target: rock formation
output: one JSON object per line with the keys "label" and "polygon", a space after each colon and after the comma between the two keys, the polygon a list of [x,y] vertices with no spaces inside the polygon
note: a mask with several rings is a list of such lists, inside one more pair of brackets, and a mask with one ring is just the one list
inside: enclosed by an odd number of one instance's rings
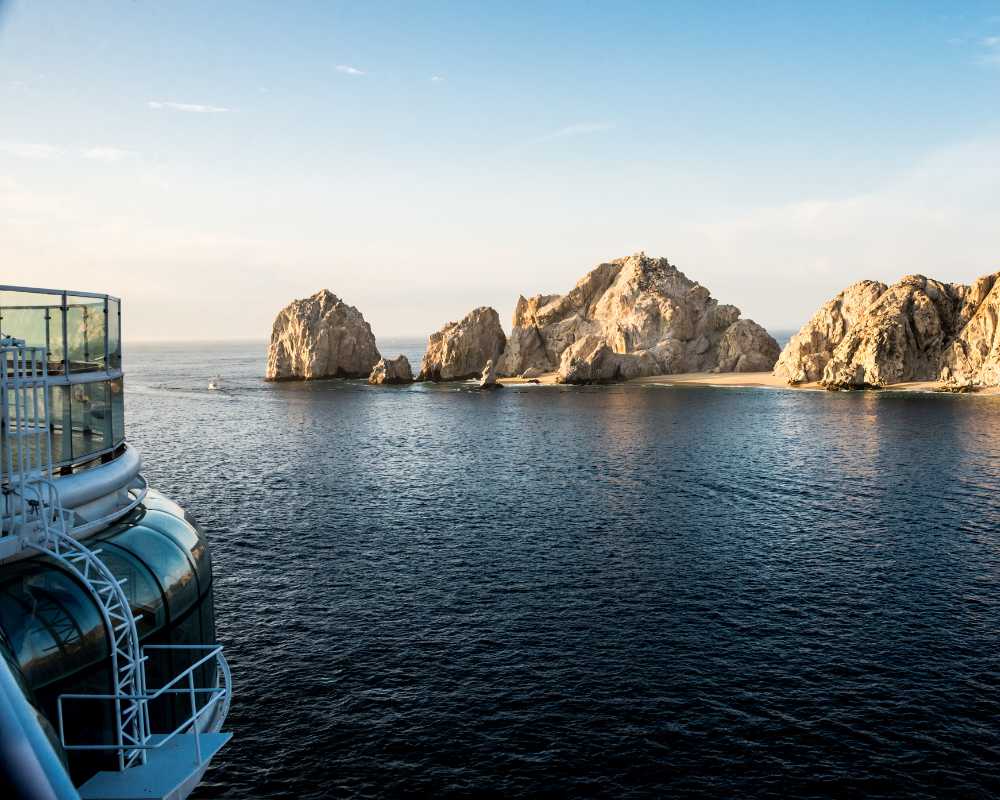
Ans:
{"label": "rock formation", "polygon": [[725,372],[766,372],[772,369],[780,353],[779,345],[762,326],[749,319],[738,319],[724,331],[718,346],[718,364],[712,371]]}
{"label": "rock formation", "polygon": [[829,389],[876,387],[907,381],[947,379],[966,385],[996,384],[1000,378],[1000,345],[997,340],[997,318],[1000,311],[1000,273],[979,279],[973,286],[944,283],[918,275],[907,276],[891,286],[871,281],[856,283],[824,305],[790,341],[777,361],[774,374],[793,384],[816,380]]}
{"label": "rock formation", "polygon": [[859,321],[866,310],[887,288],[885,284],[867,280],[853,284],[821,307],[798,333],[794,335],[781,353],[775,366],[774,374],[792,384],[819,381],[836,348],[844,339],[851,328]]}
{"label": "rock formation", "polygon": [[367,382],[376,385],[401,384],[413,383],[412,367],[405,355],[400,355],[393,359],[380,359],[373,368]]}
{"label": "rock formation", "polygon": [[334,377],[362,378],[369,376],[373,367],[381,358],[371,328],[357,309],[344,303],[328,290],[323,289],[307,299],[293,301],[278,314],[273,326],[267,360],[266,379],[274,381],[287,380],[306,380]]}
{"label": "rock formation", "polygon": [[648,375],[703,371],[744,371],[771,370],[781,348],[757,323],[739,319],[740,310],[731,305],[719,305],[706,288],[688,278],[665,259],[656,259],[640,254],[601,264],[584,276],[568,294],[519,298],[514,315],[513,329],[497,371],[503,376],[521,375],[558,370],[557,380],[566,383],[604,382]]}
{"label": "rock formation", "polygon": [[942,369],[940,377],[959,386],[1000,386],[1000,273],[979,278],[972,286],[963,309],[963,315],[975,309],[960,333],[944,353]]}
{"label": "rock formation", "polygon": [[430,337],[417,380],[426,381],[438,381],[459,380],[480,376],[488,360],[497,361],[505,348],[506,338],[499,321],[499,316],[493,308],[481,307],[473,310],[459,322],[451,322]]}
{"label": "rock formation", "polygon": [[493,359],[487,361],[480,378],[479,387],[483,389],[494,389],[503,388],[502,384],[498,383],[495,365]]}

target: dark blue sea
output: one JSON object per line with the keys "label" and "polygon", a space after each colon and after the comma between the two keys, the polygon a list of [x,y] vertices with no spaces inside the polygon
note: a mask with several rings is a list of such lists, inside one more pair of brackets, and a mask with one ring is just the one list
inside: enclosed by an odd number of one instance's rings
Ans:
{"label": "dark blue sea", "polygon": [[[1000,397],[650,386],[570,387],[528,386],[481,393],[463,385],[370,388],[362,382],[263,383],[264,343],[131,346],[126,353],[127,426],[153,485],[181,502],[201,523],[212,539],[218,631],[233,668],[236,692],[229,723],[235,734],[196,795],[201,798],[444,797],[992,797],[1000,791]],[[419,343],[382,344],[419,361]],[[215,373],[223,377],[223,391],[206,390]]]}

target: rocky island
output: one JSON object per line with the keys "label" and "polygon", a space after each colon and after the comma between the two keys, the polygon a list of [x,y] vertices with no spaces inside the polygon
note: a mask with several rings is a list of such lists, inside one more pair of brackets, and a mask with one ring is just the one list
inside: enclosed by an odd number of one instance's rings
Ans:
{"label": "rocky island", "polygon": [[[824,304],[782,350],[762,326],[741,316],[737,307],[718,303],[705,288],[664,259],[639,253],[595,266],[565,295],[536,295],[517,299],[510,336],[505,335],[495,308],[478,307],[430,336],[416,381],[478,380],[483,389],[514,382],[581,384],[631,380],[754,386],[801,386],[832,389],[941,386],[957,392],[1000,386],[1000,273],[983,276],[971,285],[941,282],[918,275],[907,276],[891,286],[871,279],[855,283]],[[415,380],[406,356],[383,360],[372,331],[360,312],[325,289],[284,308],[274,321],[267,361],[267,380],[307,380],[330,377],[367,378],[371,384],[405,384]]]}
{"label": "rocky island", "polygon": [[918,275],[907,276],[891,286],[870,280],[853,284],[821,307],[783,350],[774,369],[775,376],[791,385],[816,382],[828,389],[877,388],[913,381],[940,381],[955,387],[972,389],[1000,384],[1000,335],[997,328],[1000,317],[1000,273],[980,277],[973,285],[945,283]]}
{"label": "rocky island", "polygon": [[338,377],[349,378],[367,378],[381,358],[373,332],[359,310],[344,303],[329,290],[324,289],[307,298],[293,301],[279,313],[273,325],[268,352],[265,379],[271,381],[296,380],[309,380]]}
{"label": "rocky island", "polygon": [[565,295],[536,295],[528,299],[520,297],[515,310],[511,335],[498,367],[500,375],[530,377],[553,371],[559,383],[592,383],[688,372],[747,372],[771,370],[779,354],[779,345],[758,323],[741,318],[738,307],[719,304],[705,287],[691,280],[666,259],[637,254],[596,266]]}
{"label": "rocky island", "polygon": [[481,376],[487,362],[498,360],[506,347],[506,337],[501,327],[498,314],[493,308],[479,307],[470,312],[460,322],[450,322],[439,331],[431,335],[421,365],[417,380],[424,381],[439,381],[460,380]]}

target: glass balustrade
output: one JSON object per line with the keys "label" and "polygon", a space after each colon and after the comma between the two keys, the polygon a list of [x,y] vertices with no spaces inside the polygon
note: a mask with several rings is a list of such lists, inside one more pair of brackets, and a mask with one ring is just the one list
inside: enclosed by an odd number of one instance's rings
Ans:
{"label": "glass balustrade", "polygon": [[[27,345],[46,348],[49,379],[49,420],[52,437],[52,459],[57,468],[79,464],[112,451],[124,441],[124,392],[121,368],[121,302],[112,296],[1,286],[0,291],[0,335],[23,339]],[[16,448],[16,442],[4,435],[3,448]],[[6,458],[0,470],[6,471]],[[3,366],[10,371],[10,363]]]}

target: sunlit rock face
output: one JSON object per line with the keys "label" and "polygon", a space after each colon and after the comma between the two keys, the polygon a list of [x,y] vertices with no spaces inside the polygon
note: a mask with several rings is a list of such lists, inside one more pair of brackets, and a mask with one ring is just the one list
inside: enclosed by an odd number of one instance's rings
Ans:
{"label": "sunlit rock face", "polygon": [[508,376],[557,370],[557,380],[566,383],[606,382],[650,375],[686,372],[771,370],[779,351],[777,343],[758,324],[739,319],[741,313],[735,306],[719,304],[705,287],[691,280],[666,260],[639,253],[594,267],[567,295],[539,295],[518,300],[508,344],[498,366],[499,374]]}
{"label": "sunlit rock face", "polygon": [[497,312],[491,307],[479,307],[470,312],[460,322],[451,322],[430,337],[417,379],[421,381],[446,381],[480,377],[488,360],[497,361],[505,349],[506,337],[501,327]]}
{"label": "sunlit rock face", "polygon": [[274,323],[267,358],[266,379],[274,381],[289,380],[308,380],[333,377],[356,378],[368,377],[380,357],[371,328],[357,309],[344,303],[328,290],[324,289],[308,298],[293,301],[279,313]]}
{"label": "sunlit rock face", "polygon": [[971,286],[963,313],[969,316],[969,320],[944,354],[941,378],[961,386],[1000,386],[1000,272],[980,278]]}
{"label": "sunlit rock face", "polygon": [[375,385],[395,385],[413,383],[413,377],[410,363],[405,355],[400,355],[393,359],[382,359],[377,362],[369,376],[368,383]]}
{"label": "sunlit rock face", "polygon": [[793,336],[780,355],[774,369],[774,374],[792,384],[820,381],[823,376],[824,369],[833,357],[833,352],[846,337],[848,332],[861,320],[868,307],[888,289],[885,284],[867,280],[853,284],[821,307],[806,324]]}
{"label": "sunlit rock face", "polygon": [[479,385],[481,389],[487,389],[502,388],[502,384],[498,383],[494,359],[487,360],[480,378]]}
{"label": "sunlit rock face", "polygon": [[1000,376],[1000,349],[997,342],[997,318],[1000,308],[999,273],[981,278],[972,286],[948,284],[919,275],[906,276],[891,286],[868,280],[853,285],[824,305],[788,343],[775,366],[775,374],[791,383],[818,381],[829,389],[879,387],[901,382],[944,379],[964,385],[996,385]]}

